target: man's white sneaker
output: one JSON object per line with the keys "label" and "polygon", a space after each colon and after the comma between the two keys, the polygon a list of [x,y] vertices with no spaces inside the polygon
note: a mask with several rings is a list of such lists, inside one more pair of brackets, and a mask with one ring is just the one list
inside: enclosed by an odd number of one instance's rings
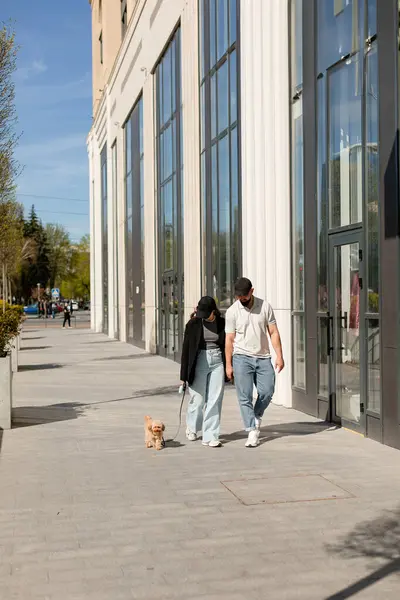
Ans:
{"label": "man's white sneaker", "polygon": [[212,440],[209,442],[204,441],[203,440],[202,445],[207,446],[214,448],[221,447],[221,442],[218,440]]}
{"label": "man's white sneaker", "polygon": [[193,432],[188,429],[186,431],[186,438],[190,441],[196,441],[197,439],[197,434]]}
{"label": "man's white sneaker", "polygon": [[260,431],[262,424],[262,419],[261,417],[257,418],[256,416],[255,421],[256,430]]}
{"label": "man's white sneaker", "polygon": [[245,444],[246,447],[257,447],[259,444],[259,431],[257,430],[253,430],[249,432],[248,438]]}

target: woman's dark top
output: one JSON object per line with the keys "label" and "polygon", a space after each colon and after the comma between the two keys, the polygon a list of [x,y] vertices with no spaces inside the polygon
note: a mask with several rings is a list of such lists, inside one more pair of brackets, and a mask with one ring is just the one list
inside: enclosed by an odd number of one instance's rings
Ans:
{"label": "woman's dark top", "polygon": [[[191,385],[194,380],[198,355],[201,350],[205,350],[207,346],[204,335],[203,319],[195,317],[187,323],[184,337],[181,361],[181,367],[180,376],[181,380],[187,382]],[[216,342],[216,347],[220,349],[222,353],[222,357],[225,367],[225,320],[222,316],[217,316],[216,321],[218,338]]]}

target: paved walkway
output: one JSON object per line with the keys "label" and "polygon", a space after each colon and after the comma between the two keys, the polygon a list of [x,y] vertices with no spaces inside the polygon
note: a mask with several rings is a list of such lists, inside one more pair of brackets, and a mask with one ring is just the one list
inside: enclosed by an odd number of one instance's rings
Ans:
{"label": "paved walkway", "polygon": [[329,427],[305,415],[275,406],[269,407],[260,448],[246,450],[232,387],[226,394],[223,415],[224,448],[218,449],[203,448],[201,443],[187,443],[183,436],[160,453],[143,448],[143,416],[148,413],[167,422],[167,437],[175,434],[179,401],[175,392],[179,366],[158,357],[150,357],[134,348],[84,330],[46,330],[39,326],[27,328],[23,334],[22,367],[15,379],[15,429],[3,434],[0,463],[0,598],[6,600],[117,600],[140,599],[275,600],[396,599],[400,598],[400,453],[351,433]]}

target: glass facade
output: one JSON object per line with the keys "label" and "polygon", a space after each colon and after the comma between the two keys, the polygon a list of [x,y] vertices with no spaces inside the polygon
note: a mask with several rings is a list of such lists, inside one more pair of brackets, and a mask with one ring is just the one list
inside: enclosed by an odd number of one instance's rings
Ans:
{"label": "glass facade", "polygon": [[201,0],[199,7],[200,41],[201,167],[202,229],[202,267],[203,291],[215,298],[222,311],[231,305],[233,298],[233,283],[240,273],[241,263],[239,161],[239,79],[238,34],[239,0]]}
{"label": "glass facade", "polygon": [[[379,417],[381,410],[381,376],[380,353],[381,338],[380,289],[381,282],[380,259],[380,230],[379,177],[380,172],[378,46],[377,25],[380,8],[375,0],[313,0],[310,13],[302,0],[290,0],[292,132],[292,316],[293,384],[305,398],[308,393],[308,373],[316,382],[317,412],[327,405],[329,415],[364,431],[367,427],[367,418]],[[315,349],[311,354],[317,357],[317,364],[309,365],[305,355],[305,338]],[[304,212],[315,215],[315,223],[307,221],[307,236],[305,245]],[[303,82],[307,80],[307,104],[304,108]],[[302,43],[307,34],[315,43]]]}
{"label": "glass facade", "polygon": [[291,23],[292,46],[291,59],[291,100],[292,163],[292,314],[293,358],[293,385],[304,390],[306,382],[305,362],[306,358],[305,329],[305,306],[304,273],[305,268],[304,253],[304,173],[303,161],[304,149],[303,137],[302,70],[302,0],[291,0]]}
{"label": "glass facade", "polygon": [[103,304],[103,332],[108,334],[108,324],[109,326],[108,311],[109,308],[108,303],[108,206],[107,183],[107,144],[102,148],[100,160],[101,166],[101,190],[102,222],[102,254]]}
{"label": "glass facade", "polygon": [[114,231],[113,258],[114,284],[113,294],[114,298],[114,316],[115,320],[114,329],[114,337],[118,339],[119,337],[119,279],[118,275],[119,271],[118,253],[119,241],[119,221],[118,198],[118,165],[117,142],[115,141],[111,149],[112,155],[112,189],[113,199]]}
{"label": "glass facade", "polygon": [[184,292],[183,235],[183,202],[182,175],[183,171],[182,152],[182,131],[180,29],[178,29],[156,68],[156,126],[158,233],[158,269],[159,291],[158,347],[160,353],[173,359],[179,360],[183,335]]}
{"label": "glass facade", "polygon": [[127,301],[127,338],[129,342],[144,347],[145,339],[145,275],[144,252],[144,205],[143,172],[144,157],[143,144],[143,101],[140,97],[131,113],[125,125],[125,190],[126,212],[126,261],[127,283],[126,291]]}

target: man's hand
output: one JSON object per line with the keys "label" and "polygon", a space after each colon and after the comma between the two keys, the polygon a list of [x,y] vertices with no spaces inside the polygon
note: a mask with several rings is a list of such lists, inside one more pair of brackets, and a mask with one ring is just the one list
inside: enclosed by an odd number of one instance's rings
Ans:
{"label": "man's hand", "polygon": [[227,378],[231,381],[233,378],[233,369],[232,365],[226,367],[226,372]]}
{"label": "man's hand", "polygon": [[275,363],[275,368],[278,374],[284,369],[285,364],[282,355],[281,357],[277,357]]}

